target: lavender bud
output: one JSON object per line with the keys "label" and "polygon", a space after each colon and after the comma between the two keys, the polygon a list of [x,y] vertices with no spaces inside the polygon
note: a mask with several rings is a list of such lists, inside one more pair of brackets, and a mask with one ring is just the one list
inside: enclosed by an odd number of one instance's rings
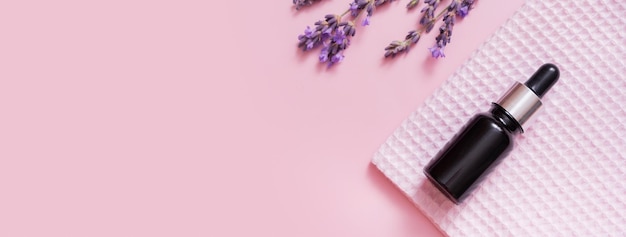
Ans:
{"label": "lavender bud", "polygon": [[362,26],[366,26],[370,25],[370,16],[365,16],[367,17],[363,20],[362,25]]}
{"label": "lavender bud", "polygon": [[358,6],[359,7],[358,3],[354,2],[352,2],[351,4],[350,2],[350,7],[349,9],[352,17],[356,17],[358,14],[359,10]]}
{"label": "lavender bud", "polygon": [[346,36],[354,36],[356,32],[356,27],[350,22],[348,23],[346,23],[343,27],[343,31]]}
{"label": "lavender bud", "polygon": [[329,25],[337,22],[337,19],[336,15],[329,15],[331,14],[325,16],[326,20],[326,21]]}
{"label": "lavender bud", "polygon": [[376,6],[379,6],[385,3],[395,1],[393,0],[376,0],[375,3]]}
{"label": "lavender bud", "polygon": [[410,31],[405,38],[405,40],[407,40],[414,44],[418,42],[421,36],[421,34],[414,30],[415,31]]}
{"label": "lavender bud", "polygon": [[429,49],[433,58],[445,57],[444,51],[444,47],[442,46],[436,45],[430,48]]}
{"label": "lavender bud", "polygon": [[436,38],[436,43],[437,47],[434,47],[430,49],[432,55],[436,58],[441,57],[446,57],[443,53],[443,48],[451,41],[451,37],[453,28],[455,22],[456,12],[458,11],[458,7],[463,5],[458,3],[458,0],[453,0],[447,8],[447,12],[445,14],[443,18],[444,23],[439,29],[439,34]]}
{"label": "lavender bud", "polygon": [[[323,20],[315,22],[314,30],[307,26],[303,34],[298,36],[298,47],[306,51],[314,48],[320,45],[324,45],[318,58],[320,62],[324,62],[331,65],[342,61],[345,56],[343,52],[347,49],[350,44],[350,38],[356,35],[356,29],[355,22],[357,16],[365,11],[366,15],[361,24],[365,26],[370,24],[371,17],[377,6],[394,0],[353,0],[349,5],[349,12],[354,18],[350,21],[343,21],[344,15],[329,14],[324,16]],[[395,52],[401,51],[405,49],[408,45],[402,45],[395,48]],[[303,3],[308,0],[294,0],[294,4]]]}
{"label": "lavender bud", "polygon": [[325,46],[321,51],[319,57],[319,61],[322,62],[327,62],[328,60],[329,51],[329,47],[327,46]]}
{"label": "lavender bud", "polygon": [[457,9],[457,15],[463,18],[469,13],[470,9],[472,9],[474,1],[475,0],[463,0],[460,4],[459,8],[458,6]]}
{"label": "lavender bud", "polygon": [[320,31],[321,33],[322,31],[321,36],[321,41],[325,41],[331,37],[332,29],[328,28],[326,28]]}
{"label": "lavender bud", "polygon": [[339,45],[335,44],[332,44],[330,48],[329,54],[332,55],[337,54],[335,53],[339,52]]}
{"label": "lavender bud", "polygon": [[448,7],[448,11],[455,11],[458,5],[458,4],[457,0],[453,0]]}
{"label": "lavender bud", "polygon": [[333,63],[337,63],[343,61],[343,60],[345,56],[343,54],[339,53],[338,53],[334,55],[333,55],[330,62]]}
{"label": "lavender bud", "polygon": [[410,45],[410,41],[404,40],[406,41],[392,41],[385,49],[385,57],[390,57],[388,56],[394,57],[399,53],[408,51]]}
{"label": "lavender bud", "polygon": [[386,50],[390,50],[394,49],[398,46],[402,44],[402,42],[400,41],[395,40],[397,41],[393,41],[384,49]]}
{"label": "lavender bud", "polygon": [[426,27],[426,32],[431,32],[429,31],[433,29],[435,18],[434,13],[439,4],[440,0],[425,0],[424,3],[428,5],[420,11],[424,13],[419,23],[424,26]]}
{"label": "lavender bud", "polygon": [[415,7],[419,2],[419,0],[411,0],[406,6],[407,9],[411,9]]}
{"label": "lavender bud", "polygon": [[458,9],[456,14],[461,17],[463,18],[468,15],[469,7],[467,6],[463,6]]}
{"label": "lavender bud", "polygon": [[308,6],[320,1],[321,0],[293,0],[293,4],[295,5],[296,10],[298,10],[303,7]]}

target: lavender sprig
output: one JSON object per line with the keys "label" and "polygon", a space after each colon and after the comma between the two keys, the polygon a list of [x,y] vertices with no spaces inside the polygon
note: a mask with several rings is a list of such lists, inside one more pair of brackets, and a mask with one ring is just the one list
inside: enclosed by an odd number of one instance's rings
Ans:
{"label": "lavender sprig", "polygon": [[457,15],[464,18],[467,14],[474,0],[453,0],[447,8],[443,20],[444,24],[439,28],[439,34],[436,38],[436,42],[434,46],[429,49],[431,53],[432,57],[437,58],[441,57],[445,57],[444,50],[446,45],[451,42],[452,31],[455,23],[455,19]]}
{"label": "lavender sprig", "polygon": [[[329,66],[342,61],[344,58],[344,52],[350,44],[351,38],[355,36],[357,27],[356,23],[361,15],[365,12],[366,16],[360,25],[365,26],[370,25],[370,19],[376,7],[394,0],[354,0],[350,4],[348,10],[340,15],[334,15],[332,14],[326,15],[324,19],[315,23],[315,28],[313,29],[308,25],[303,34],[298,36],[298,47],[305,51],[310,50],[318,46],[323,45],[319,57],[320,62],[329,64]],[[344,19],[349,12],[351,20]]]}
{"label": "lavender sprig", "polygon": [[424,31],[429,32],[433,27],[436,21],[442,17],[443,17],[443,24],[439,29],[439,34],[436,38],[436,42],[434,46],[429,49],[432,57],[436,58],[445,57],[444,50],[445,46],[450,43],[452,32],[456,17],[466,17],[475,0],[453,0],[448,7],[443,10],[435,17],[432,11],[438,6],[440,0],[425,0],[424,2],[429,5],[421,9],[424,14],[420,21],[421,28],[409,32],[403,41],[392,41],[385,49],[385,57],[393,56],[393,57],[402,52],[407,52],[412,45],[417,43]]}
{"label": "lavender sprig", "polygon": [[433,27],[436,20],[434,14],[434,13],[440,2],[440,0],[425,0],[424,3],[428,5],[420,11],[424,13],[419,23],[423,26],[425,26],[426,31],[427,33],[431,31]]}
{"label": "lavender sprig", "polygon": [[320,1],[322,0],[293,0],[293,4],[295,5],[296,10],[299,10],[300,8],[308,6]]}
{"label": "lavender sprig", "polygon": [[414,44],[418,42],[421,36],[421,32],[419,32],[415,30],[411,31],[409,31],[407,35],[403,41],[392,41],[385,49],[385,57],[390,57],[388,56],[396,57],[394,56],[401,52],[408,51],[409,47],[413,44]]}
{"label": "lavender sprig", "polygon": [[435,18],[434,14],[434,10],[438,7],[440,0],[424,0],[424,4],[429,4],[420,11],[424,13],[422,18],[420,20],[420,28],[416,30],[409,31],[407,35],[403,41],[392,41],[385,49],[385,57],[394,57],[398,54],[402,52],[408,52],[411,46],[417,43],[424,32],[428,33],[433,27],[436,20],[442,16],[443,12],[440,12]]}
{"label": "lavender sprig", "polygon": [[447,10],[443,18],[444,24],[440,26],[439,30],[439,34],[436,38],[436,42],[434,46],[429,49],[431,53],[432,57],[437,58],[441,57],[445,57],[444,51],[445,47],[450,41],[452,34],[452,30],[454,26],[456,13],[458,8],[459,4],[457,0],[453,0],[447,8]]}
{"label": "lavender sprig", "polygon": [[304,52],[305,51],[310,50],[316,47],[324,42],[329,39],[332,34],[338,29],[339,25],[338,18],[339,20],[340,16],[334,15],[326,15],[324,20],[317,21],[315,24],[315,30],[312,30],[308,25],[303,34],[298,36],[299,42],[298,47],[302,48]]}

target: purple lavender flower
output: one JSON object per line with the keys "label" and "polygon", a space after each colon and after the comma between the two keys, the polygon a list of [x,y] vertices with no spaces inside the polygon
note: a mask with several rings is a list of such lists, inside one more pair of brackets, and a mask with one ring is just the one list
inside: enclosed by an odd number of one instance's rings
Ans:
{"label": "purple lavender flower", "polygon": [[340,52],[332,56],[331,60],[331,64],[337,63],[343,61],[343,60],[345,56],[341,53],[343,52]]}
{"label": "purple lavender flower", "polygon": [[319,2],[321,0],[293,0],[293,4],[295,5],[296,10],[299,10],[300,8],[314,4],[315,2]]}
{"label": "purple lavender flower", "polygon": [[371,16],[372,15],[375,8],[375,6],[371,4],[368,4],[366,8],[367,16]]}
{"label": "purple lavender flower", "polygon": [[341,16],[332,14],[329,14],[325,16],[325,18],[324,22],[326,22],[327,26],[332,29],[335,30],[339,27],[340,19],[341,21]]}
{"label": "purple lavender flower", "polygon": [[337,31],[335,35],[333,36],[331,44],[332,43],[336,43],[334,44],[342,45],[346,42],[347,42],[346,32],[344,31]]}
{"label": "purple lavender flower", "polygon": [[439,34],[436,38],[436,44],[429,49],[433,58],[445,57],[444,50],[445,46],[450,43],[456,16],[464,17],[466,16],[474,1],[475,0],[453,0],[450,4],[446,9],[443,18],[444,23],[439,29]]}
{"label": "purple lavender flower", "polygon": [[359,14],[364,8],[367,13],[367,16],[372,16],[373,12],[377,6],[379,6],[385,4],[385,3],[395,1],[393,0],[374,0],[372,5],[371,0],[354,0],[354,2],[350,3],[350,10],[352,17],[357,17]]}
{"label": "purple lavender flower", "polygon": [[407,9],[411,9],[415,7],[419,2],[419,0],[411,0],[406,6]]}
{"label": "purple lavender flower", "polygon": [[[440,2],[440,0],[425,0],[424,3],[428,5],[421,10],[424,14],[420,20],[420,22],[419,22],[421,25],[426,27],[426,32],[430,32],[432,29],[434,25],[435,19],[434,13]],[[457,0],[452,0],[455,1]]]}
{"label": "purple lavender flower", "polygon": [[443,18],[444,23],[447,25],[454,25],[455,21],[456,12],[457,12],[459,5],[457,1],[458,0],[453,0],[450,4],[446,9],[447,11]]}
{"label": "purple lavender flower", "polygon": [[366,26],[370,25],[370,16],[366,16],[362,23],[362,26]]}
{"label": "purple lavender flower", "polygon": [[350,3],[350,7],[349,9],[351,13],[351,16],[354,17],[358,16],[359,12],[364,9],[365,9],[368,4],[369,6],[369,1],[367,0],[354,0],[354,2]]}
{"label": "purple lavender flower", "polygon": [[339,27],[339,23],[341,16],[329,14],[330,15],[326,15],[324,20],[317,21],[315,24],[315,30],[312,30],[308,25],[303,34],[298,36],[299,44],[298,42],[298,47],[306,51],[314,48],[326,41],[331,37],[332,32],[336,31]]}
{"label": "purple lavender flower", "polygon": [[349,35],[346,35],[345,30],[337,30],[333,36],[329,44],[322,49],[319,58],[320,62],[328,62],[329,66],[342,61],[344,57],[343,52],[349,45]]}
{"label": "purple lavender flower", "polygon": [[350,22],[342,22],[338,25],[341,27],[343,27],[342,29],[344,32],[344,34],[351,37],[355,35],[356,31],[356,27],[352,21],[348,21]]}
{"label": "purple lavender flower", "polygon": [[[436,43],[429,50],[433,58],[445,57],[444,50],[448,43],[450,43],[454,25],[457,17],[464,17],[468,14],[476,0],[454,0],[435,17],[434,12],[441,0],[424,0],[424,4],[428,4],[420,11],[424,13],[420,21],[421,28],[413,31],[410,31],[403,41],[392,41],[385,49],[385,57],[394,56],[401,52],[406,52],[412,44],[414,44],[418,42],[422,33],[424,32],[428,32],[433,29],[435,22],[442,17],[444,23],[439,27],[439,33],[436,38]],[[410,4],[418,4],[413,2],[418,0],[412,0],[407,7],[415,7]]]}
{"label": "purple lavender flower", "polygon": [[432,57],[437,58],[441,57],[445,57],[444,50],[445,46],[441,46],[437,44],[436,43],[433,47],[429,48],[429,49],[431,53]]}
{"label": "purple lavender flower", "polygon": [[408,50],[409,46],[406,41],[402,41],[394,40],[396,41],[392,41],[385,49],[385,53],[384,56],[387,57],[392,56],[390,57],[394,57],[401,52],[404,52]]}
{"label": "purple lavender flower", "polygon": [[308,26],[307,26],[304,32],[304,36],[308,37],[312,37],[313,33],[313,30]]}
{"label": "purple lavender flower", "polygon": [[402,52],[407,52],[412,44],[416,44],[419,40],[421,36],[422,35],[418,32],[414,30],[409,32],[403,41],[394,41],[389,44],[385,49],[385,57],[389,57],[390,56],[394,57],[398,54]]}
{"label": "purple lavender flower", "polygon": [[332,28],[327,28],[321,32],[321,41],[323,42],[329,39],[330,39],[332,32]]}
{"label": "purple lavender flower", "polygon": [[359,9],[358,10],[359,5],[354,2],[353,2],[349,4],[349,7],[350,5],[349,10],[351,14],[351,16],[356,17],[358,15]]}
{"label": "purple lavender flower", "polygon": [[463,6],[457,9],[457,13],[456,14],[461,17],[463,18],[467,15],[469,10],[469,6]]}
{"label": "purple lavender flower", "polygon": [[436,38],[436,45],[430,49],[431,53],[434,58],[445,57],[443,50],[448,43],[449,43],[451,39],[453,26],[454,26],[456,13],[460,5],[457,0],[453,0],[447,8],[445,14],[443,18],[444,23],[439,29],[439,34]]}
{"label": "purple lavender flower", "polygon": [[379,6],[387,2],[391,2],[395,0],[375,0],[375,6]]}
{"label": "purple lavender flower", "polygon": [[463,18],[468,15],[469,12],[472,7],[474,0],[463,0],[457,10],[456,15],[461,17]]}
{"label": "purple lavender flower", "polygon": [[304,51],[309,50],[313,48],[321,43],[321,33],[318,31],[313,31],[308,25],[304,32],[304,34],[298,36],[299,42],[298,47],[302,48],[303,50]]}
{"label": "purple lavender flower", "polygon": [[[350,4],[348,10],[344,14],[338,15],[329,14],[325,16],[323,20],[317,21],[314,28],[308,27],[305,29],[304,33],[298,36],[298,47],[305,51],[312,49],[321,45],[323,45],[318,58],[320,62],[324,62],[330,65],[340,62],[344,59],[344,52],[350,44],[350,40],[356,33],[356,23],[363,14],[366,17],[359,23],[363,26],[371,24],[371,17],[377,6],[393,1],[394,0],[353,0]],[[344,19],[345,15],[349,13],[351,20]],[[299,0],[295,0],[293,4],[297,4]]]}
{"label": "purple lavender flower", "polygon": [[327,46],[323,47],[320,53],[319,57],[319,61],[322,62],[327,62],[328,60],[329,48],[330,47]]}

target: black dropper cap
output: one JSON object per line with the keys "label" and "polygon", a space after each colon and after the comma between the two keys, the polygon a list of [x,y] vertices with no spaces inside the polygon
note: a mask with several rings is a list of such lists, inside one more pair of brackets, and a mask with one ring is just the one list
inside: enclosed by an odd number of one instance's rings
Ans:
{"label": "black dropper cap", "polygon": [[558,69],[555,65],[550,63],[546,63],[539,68],[524,84],[524,85],[530,89],[541,99],[546,93],[558,80],[560,74]]}

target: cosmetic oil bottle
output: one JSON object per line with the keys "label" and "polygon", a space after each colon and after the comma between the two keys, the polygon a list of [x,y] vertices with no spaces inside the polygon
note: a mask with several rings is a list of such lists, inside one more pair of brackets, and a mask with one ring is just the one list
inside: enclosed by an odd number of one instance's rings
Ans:
{"label": "cosmetic oil bottle", "polygon": [[559,78],[559,70],[554,64],[543,64],[524,84],[517,82],[498,100],[493,102],[489,112],[477,114],[469,120],[466,124],[440,151],[429,163],[424,169],[424,173],[432,183],[452,201],[457,204],[461,202],[500,161],[509,154],[513,148],[514,138],[524,132],[526,122],[542,105],[541,99]]}

